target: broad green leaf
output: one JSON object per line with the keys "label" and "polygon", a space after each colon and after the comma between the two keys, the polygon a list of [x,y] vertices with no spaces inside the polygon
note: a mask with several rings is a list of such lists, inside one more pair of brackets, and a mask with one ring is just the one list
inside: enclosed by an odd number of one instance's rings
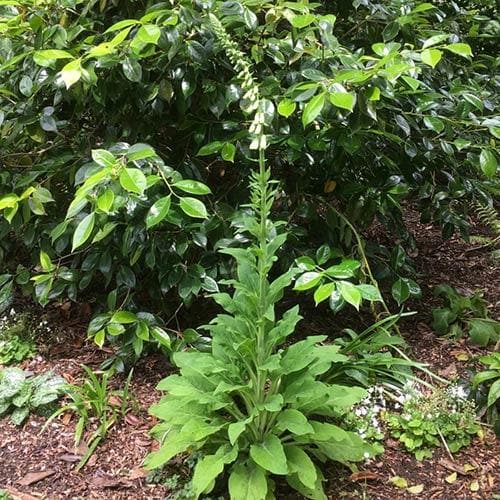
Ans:
{"label": "broad green leaf", "polygon": [[286,458],[282,444],[279,438],[273,434],[268,434],[262,443],[250,445],[250,456],[254,461],[258,465],[264,469],[278,475],[286,475],[288,471]]}
{"label": "broad green leaf", "polygon": [[336,284],[341,295],[344,300],[352,305],[358,310],[362,300],[362,295],[355,285],[349,282],[341,281]]}
{"label": "broad green leaf", "polygon": [[103,346],[105,341],[105,337],[106,333],[104,329],[100,329],[94,336],[94,341],[101,349]]}
{"label": "broad green leaf", "polygon": [[500,339],[500,335],[497,332],[499,327],[497,323],[491,320],[483,319],[472,319],[468,321],[469,327],[469,335],[471,340],[474,344],[479,345],[485,347],[491,342],[495,342]]}
{"label": "broad green leaf", "polygon": [[444,130],[445,126],[442,120],[436,117],[430,116],[428,116],[424,118],[424,123],[427,128],[432,130],[438,133],[442,132]]}
{"label": "broad green leaf", "polygon": [[439,34],[430,37],[426,40],[425,41],[422,47],[424,49],[426,49],[443,41],[447,39],[448,39],[449,35],[445,34]]}
{"label": "broad green leaf", "polygon": [[405,118],[401,115],[395,115],[395,120],[397,124],[404,132],[407,136],[409,136],[411,132],[411,128],[409,124]]}
{"label": "broad green leaf", "polygon": [[165,330],[157,326],[154,326],[154,327],[150,329],[152,335],[155,339],[158,342],[165,347],[170,348],[171,346],[171,341],[170,337]]}
{"label": "broad green leaf", "polygon": [[74,233],[72,241],[72,251],[84,244],[88,239],[93,231],[95,220],[95,214],[93,211],[80,221]]}
{"label": "broad green leaf", "polygon": [[170,209],[171,201],[171,194],[156,201],[150,208],[146,217],[146,223],[147,229],[149,229],[160,223],[164,219],[168,213]]}
{"label": "broad green leaf", "polygon": [[113,190],[110,188],[106,188],[99,196],[96,203],[99,210],[103,211],[104,213],[108,214],[112,208],[115,197]]}
{"label": "broad green leaf", "polygon": [[198,150],[197,156],[206,156],[214,154],[220,151],[221,150],[225,143],[224,143],[220,141],[215,141],[205,145]]}
{"label": "broad green leaf", "polygon": [[33,88],[33,83],[32,79],[28,76],[24,75],[19,83],[19,90],[24,96],[28,97],[31,95]]}
{"label": "broad green leaf", "polygon": [[227,142],[226,142],[222,148],[221,153],[221,157],[226,161],[233,162],[235,157],[236,149],[235,145],[231,143]]}
{"label": "broad green leaf", "polygon": [[348,110],[352,112],[356,101],[356,97],[355,94],[344,92],[333,92],[329,94],[330,102],[335,106],[339,108]]}
{"label": "broad green leaf", "polygon": [[155,151],[150,145],[141,143],[137,143],[130,147],[127,152],[127,159],[130,161],[135,161],[148,158],[155,157],[157,156]]}
{"label": "broad green leaf", "polygon": [[55,265],[52,262],[50,258],[44,251],[40,251],[40,262],[41,266],[44,271],[49,272],[53,271],[55,269]]}
{"label": "broad green leaf", "polygon": [[471,144],[472,143],[468,140],[459,138],[453,141],[453,143],[457,149],[459,151],[461,151],[463,149],[468,148]]}
{"label": "broad green leaf", "polygon": [[482,171],[488,178],[492,178],[496,175],[497,167],[497,160],[495,155],[490,149],[482,148],[479,159],[480,165]]}
{"label": "broad green leaf", "polygon": [[488,407],[492,407],[500,397],[500,379],[494,382],[491,386],[488,393],[488,398],[487,403]]}
{"label": "broad green leaf", "polygon": [[359,261],[352,259],[345,259],[339,264],[330,267],[326,269],[325,273],[329,276],[339,279],[343,279],[348,278],[355,276],[355,272],[361,265]]}
{"label": "broad green leaf", "polygon": [[233,468],[228,481],[228,487],[231,500],[261,500],[266,499],[268,488],[265,472],[259,467],[252,464],[248,465],[236,464]]}
{"label": "broad green leaf", "polygon": [[357,289],[361,292],[363,299],[371,301],[382,301],[382,297],[379,290],[376,286],[368,284],[359,284],[361,285],[357,285]]}
{"label": "broad green leaf", "polygon": [[444,48],[449,51],[466,58],[472,57],[472,53],[471,48],[467,43],[454,43],[452,44],[446,45]]}
{"label": "broad green leaf", "polygon": [[73,85],[79,81],[82,75],[81,61],[78,59],[70,62],[63,67],[60,73],[60,75],[67,89],[68,89]]}
{"label": "broad green leaf", "polygon": [[142,68],[140,63],[135,59],[129,57],[129,58],[124,59],[122,63],[122,67],[125,77],[129,80],[133,82],[140,82],[142,78]]}
{"label": "broad green leaf", "polygon": [[94,162],[103,167],[113,167],[116,163],[116,159],[113,154],[106,150],[102,149],[98,149],[96,150],[92,150],[91,155]]}
{"label": "broad green leaf", "polygon": [[53,49],[48,49],[44,50],[38,50],[33,53],[33,59],[35,63],[41,66],[48,67],[54,62],[60,59],[74,59],[73,55],[68,52],[63,50]]}
{"label": "broad green leaf", "polygon": [[140,27],[136,35],[135,40],[145,44],[151,43],[156,44],[160,38],[161,32],[160,28],[158,26],[151,24],[147,24]]}
{"label": "broad green leaf", "polygon": [[410,291],[408,283],[404,279],[399,278],[392,286],[392,295],[396,302],[400,305],[407,300],[410,296]]}
{"label": "broad green leaf", "polygon": [[335,284],[333,283],[328,283],[321,285],[315,290],[314,295],[315,304],[317,305],[322,302],[328,299],[333,291],[335,290]]}
{"label": "broad green leaf", "polygon": [[322,277],[320,273],[312,271],[314,272],[307,272],[303,274],[298,277],[295,283],[294,290],[302,291],[310,289],[316,286],[320,281]]}
{"label": "broad green leaf", "polygon": [[203,493],[209,493],[213,487],[214,481],[224,470],[224,462],[222,456],[216,454],[214,455],[207,455],[198,461],[194,470],[192,481],[194,492],[197,497]]}
{"label": "broad green leaf", "polygon": [[315,16],[312,14],[305,14],[301,15],[294,15],[290,22],[294,28],[303,28],[309,25],[315,20]]}
{"label": "broad green leaf", "polygon": [[436,49],[424,49],[421,54],[421,58],[422,62],[434,68],[439,62],[440,61],[442,56],[442,52],[440,50]]}
{"label": "broad green leaf", "polygon": [[293,409],[286,409],[279,413],[277,420],[277,424],[278,428],[282,429],[287,430],[296,435],[303,435],[313,433],[314,431],[313,427],[308,423],[307,419],[304,414],[297,410]]}
{"label": "broad green leaf", "polygon": [[285,449],[289,469],[290,473],[296,473],[299,479],[307,488],[314,489],[317,481],[317,474],[315,465],[311,459],[304,450],[297,446],[287,446]]}
{"label": "broad green leaf", "polygon": [[136,193],[142,195],[147,187],[147,180],[145,176],[141,170],[137,168],[123,168],[120,173],[119,180],[122,187],[127,191]]}
{"label": "broad green leaf", "polygon": [[244,431],[246,427],[246,421],[240,421],[233,423],[228,426],[228,435],[231,445],[235,444],[238,438]]}
{"label": "broad green leaf", "polygon": [[288,99],[283,99],[278,105],[278,114],[287,118],[292,115],[296,108],[296,103]]}
{"label": "broad green leaf", "polygon": [[189,194],[203,195],[210,194],[211,192],[210,188],[203,183],[198,181],[186,179],[187,180],[181,180],[174,183],[173,186],[179,189],[184,192],[191,193]]}
{"label": "broad green leaf", "polygon": [[107,29],[104,33],[110,33],[108,32],[118,31],[128,27],[140,24],[140,21],[136,19],[124,19],[114,24]]}
{"label": "broad green leaf", "polygon": [[6,208],[11,208],[17,205],[19,198],[16,194],[12,193],[8,194],[6,194],[0,197],[0,210],[2,210]]}
{"label": "broad green leaf", "polygon": [[184,213],[191,217],[196,218],[207,218],[208,216],[206,208],[204,204],[199,200],[194,198],[188,197],[180,198],[180,207]]}
{"label": "broad green leaf", "polygon": [[128,324],[133,323],[137,321],[137,316],[133,313],[126,311],[121,310],[114,313],[110,321],[116,323],[124,324]]}
{"label": "broad green leaf", "polygon": [[305,128],[309,124],[316,119],[316,118],[321,112],[324,106],[325,102],[325,98],[326,94],[324,92],[315,96],[308,102],[304,108],[302,115],[302,123]]}
{"label": "broad green leaf", "polygon": [[92,241],[93,244],[102,240],[112,232],[117,225],[117,223],[113,222],[106,222],[102,228],[97,232]]}
{"label": "broad green leaf", "polygon": [[68,226],[70,221],[68,220],[64,220],[64,221],[60,223],[55,227],[54,227],[50,233],[51,243],[54,244],[54,243],[59,237],[63,235],[66,230]]}
{"label": "broad green leaf", "polygon": [[141,339],[145,341],[149,341],[149,328],[146,322],[142,321],[139,321],[136,326],[135,333],[136,336]]}

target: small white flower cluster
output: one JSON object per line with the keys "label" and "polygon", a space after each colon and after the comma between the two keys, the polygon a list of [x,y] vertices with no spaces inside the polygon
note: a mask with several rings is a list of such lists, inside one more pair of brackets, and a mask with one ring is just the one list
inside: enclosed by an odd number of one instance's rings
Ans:
{"label": "small white flower cluster", "polygon": [[362,439],[366,439],[369,434],[373,434],[373,432],[378,436],[382,436],[382,431],[380,419],[380,415],[386,410],[387,403],[385,398],[384,389],[382,386],[373,386],[368,389],[368,395],[357,405],[352,409],[355,416],[359,418],[357,429],[358,434]]}
{"label": "small white flower cluster", "polygon": [[414,381],[410,380],[405,383],[403,387],[401,388],[395,386],[391,386],[391,389],[395,395],[394,409],[399,409],[405,406],[405,404],[412,400],[422,396],[422,394],[417,385]]}
{"label": "small white flower cluster", "polygon": [[14,308],[11,308],[9,313],[0,318],[0,331],[6,329],[12,325],[16,320],[17,313]]}
{"label": "small white flower cluster", "polygon": [[47,320],[41,320],[37,325],[33,327],[34,332],[38,334],[45,334],[52,333],[53,329],[49,324]]}
{"label": "small white flower cluster", "polygon": [[459,385],[453,385],[449,387],[448,386],[447,392],[449,396],[453,399],[463,401],[467,399],[467,393],[463,386]]}

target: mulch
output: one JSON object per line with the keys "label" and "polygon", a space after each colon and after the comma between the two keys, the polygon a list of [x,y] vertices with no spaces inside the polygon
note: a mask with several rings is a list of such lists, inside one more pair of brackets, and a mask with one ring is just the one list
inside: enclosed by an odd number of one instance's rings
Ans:
{"label": "mulch", "polygon": [[[86,467],[76,473],[75,467],[85,450],[83,446],[74,448],[74,420],[67,416],[57,419],[41,434],[44,419],[33,414],[22,428],[17,428],[7,419],[0,420],[0,487],[22,500],[43,499],[168,499],[170,494],[166,485],[148,483],[142,464],[144,457],[157,446],[148,434],[155,422],[146,409],[160,397],[154,386],[172,369],[167,361],[158,356],[148,356],[140,361],[135,370],[131,389],[138,406],[121,422],[111,430],[106,439],[96,450]],[[500,319],[500,268],[490,255],[491,249],[478,247],[477,243],[467,243],[456,237],[444,242],[438,229],[420,223],[416,212],[409,207],[405,216],[418,244],[414,259],[423,293],[423,300],[411,302],[411,307],[418,314],[401,322],[400,328],[408,343],[412,357],[429,365],[431,369],[445,378],[468,377],[468,371],[474,364],[473,358],[487,351],[469,343],[466,338],[455,341],[437,338],[430,327],[431,309],[442,304],[433,295],[433,287],[446,282],[465,294],[481,289],[489,304],[492,317]],[[385,453],[367,463],[360,464],[356,473],[333,464],[324,469],[329,498],[405,499],[418,497],[428,499],[481,499],[500,498],[500,443],[489,431],[481,439],[476,438],[470,447],[450,457],[441,449],[431,459],[418,462],[392,440],[387,440]],[[41,355],[21,366],[36,373],[50,368],[73,383],[81,377],[83,363],[96,369],[108,354],[84,341],[89,311],[83,306],[75,311],[51,307],[40,313],[54,323],[60,325],[61,341],[49,342],[40,348]],[[409,487],[416,486],[417,494],[395,487],[389,480],[396,476],[406,479]],[[376,226],[370,230],[382,242],[391,240],[381,228]],[[301,498],[285,489],[276,495],[282,499]],[[475,224],[473,234],[487,234],[487,229]],[[332,322],[316,317],[318,328]]]}

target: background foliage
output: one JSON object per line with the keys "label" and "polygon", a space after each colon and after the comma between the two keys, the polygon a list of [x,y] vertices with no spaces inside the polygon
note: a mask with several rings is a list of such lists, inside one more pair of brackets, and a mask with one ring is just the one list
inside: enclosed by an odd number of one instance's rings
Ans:
{"label": "background foliage", "polygon": [[[61,296],[75,300],[83,292],[107,296],[106,318],[95,322],[90,332],[102,344],[104,326],[117,310],[148,311],[141,317],[122,317],[110,334],[127,336],[137,353],[156,330],[155,342],[168,347],[176,335],[163,324],[183,303],[189,306],[199,293],[217,291],[216,279],[230,275],[230,265],[216,250],[244,244],[244,236],[234,237],[230,225],[238,226],[246,196],[245,179],[253,163],[249,160],[244,92],[227,59],[223,56],[206,21],[206,11],[214,12],[251,60],[267,104],[264,111],[272,176],[281,181],[275,211],[290,224],[291,234],[280,261],[285,270],[295,258],[329,244],[331,265],[357,251],[353,228],[364,228],[377,216],[406,245],[412,245],[401,218],[401,201],[407,197],[417,200],[423,220],[439,222],[447,238],[457,230],[467,236],[467,213],[473,201],[487,206],[498,192],[496,143],[499,133],[496,39],[500,30],[494,2],[410,2],[398,0],[374,1],[294,2],[183,0],[156,3],[147,1],[8,0],[0,2],[0,163],[0,255],[4,274],[0,275],[0,306],[7,307],[14,282],[43,303]],[[404,274],[404,247],[399,247],[379,274],[395,279]],[[395,298],[404,300],[412,294],[413,282],[398,283]],[[204,182],[197,186],[177,184],[182,178]],[[107,167],[109,175],[93,177]],[[348,216],[350,227],[338,213]]]}

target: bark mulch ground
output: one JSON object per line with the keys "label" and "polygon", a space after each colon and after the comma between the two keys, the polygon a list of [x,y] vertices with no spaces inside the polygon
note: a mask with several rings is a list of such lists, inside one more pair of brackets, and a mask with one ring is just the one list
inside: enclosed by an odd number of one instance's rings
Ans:
{"label": "bark mulch ground", "polygon": [[[146,410],[160,396],[155,390],[156,383],[171,370],[169,363],[158,357],[149,357],[142,360],[136,368],[131,390],[138,404],[120,424],[113,428],[87,464],[79,473],[74,469],[84,451],[84,447],[74,448],[74,420],[68,415],[53,422],[44,433],[39,433],[45,419],[32,415],[23,428],[17,428],[7,419],[0,420],[0,487],[22,500],[43,499],[168,499],[172,494],[167,486],[149,483],[141,466],[144,458],[155,446],[148,433],[154,423]],[[476,438],[472,446],[451,457],[443,450],[438,450],[432,459],[419,462],[399,447],[397,442],[388,439],[384,455],[365,464],[360,464],[358,472],[352,473],[332,464],[326,468],[328,498],[404,499],[418,497],[428,499],[481,499],[500,498],[500,444],[491,433],[486,431],[482,439]],[[465,338],[458,341],[438,339],[429,326],[432,308],[441,305],[439,299],[434,298],[432,288],[438,284],[447,283],[466,293],[482,289],[491,309],[492,316],[498,319],[500,307],[500,267],[491,257],[491,250],[454,238],[444,243],[437,228],[419,223],[416,213],[408,210],[407,221],[416,238],[418,252],[414,258],[423,291],[423,300],[411,304],[418,314],[402,322],[401,329],[410,347],[413,359],[428,363],[431,369],[445,377],[463,376],[473,364],[473,358],[486,351],[471,345]],[[80,379],[82,363],[96,369],[107,354],[82,341],[89,312],[83,305],[78,311],[51,308],[43,313],[57,326],[61,338],[41,347],[41,355],[21,366],[37,373],[51,368],[70,382]],[[405,478],[409,486],[421,486],[421,493],[413,494],[404,489],[398,489],[388,481],[396,475]],[[285,489],[277,496],[284,499],[300,498]],[[484,234],[484,228],[476,226],[475,234]],[[455,472],[456,479],[450,482],[445,479]],[[377,229],[381,240],[388,237]],[[319,328],[328,321],[319,319]]]}

